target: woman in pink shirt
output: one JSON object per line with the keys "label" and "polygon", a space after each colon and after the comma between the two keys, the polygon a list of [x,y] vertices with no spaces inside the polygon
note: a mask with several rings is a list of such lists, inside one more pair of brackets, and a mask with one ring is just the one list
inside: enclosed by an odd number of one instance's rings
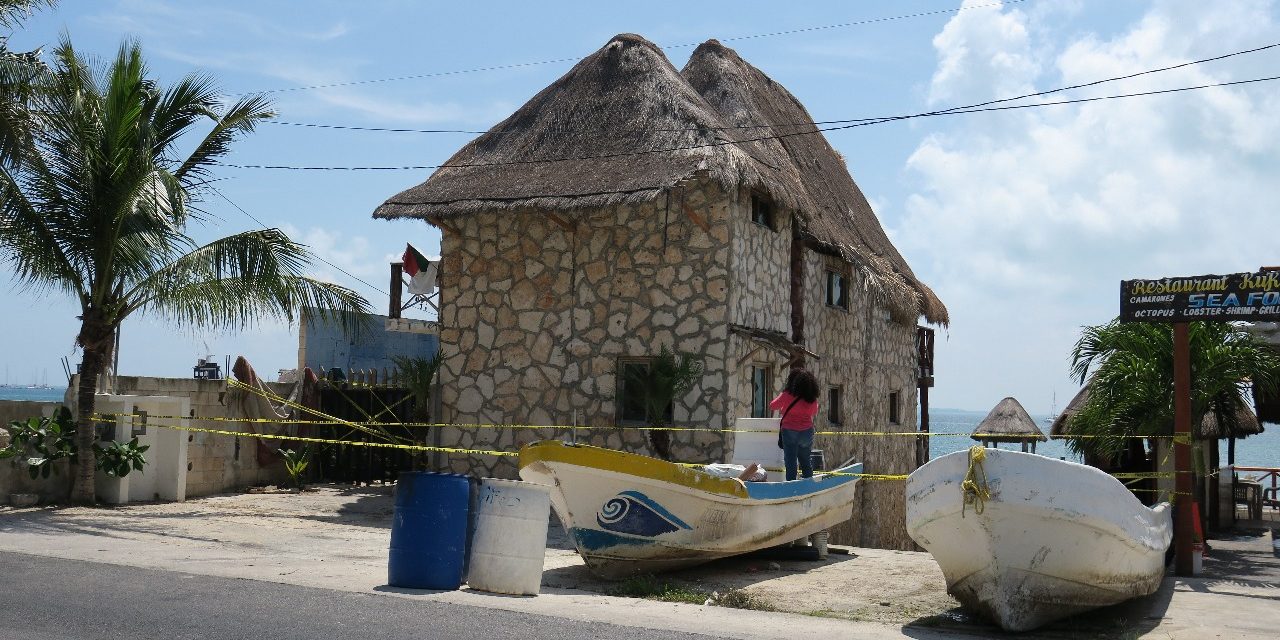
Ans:
{"label": "woman in pink shirt", "polygon": [[797,461],[804,478],[810,478],[813,474],[811,455],[814,433],[813,419],[818,411],[819,386],[813,374],[801,367],[791,370],[782,393],[769,404],[770,410],[782,412],[779,442],[784,451],[786,480],[795,480],[797,476]]}

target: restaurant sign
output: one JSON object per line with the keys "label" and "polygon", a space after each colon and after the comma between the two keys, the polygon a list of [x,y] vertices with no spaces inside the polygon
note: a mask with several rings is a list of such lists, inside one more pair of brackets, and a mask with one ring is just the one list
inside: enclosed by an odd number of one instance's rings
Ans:
{"label": "restaurant sign", "polygon": [[1267,270],[1254,273],[1165,278],[1153,280],[1129,280],[1121,282],[1121,322],[1247,321],[1280,321],[1280,270]]}

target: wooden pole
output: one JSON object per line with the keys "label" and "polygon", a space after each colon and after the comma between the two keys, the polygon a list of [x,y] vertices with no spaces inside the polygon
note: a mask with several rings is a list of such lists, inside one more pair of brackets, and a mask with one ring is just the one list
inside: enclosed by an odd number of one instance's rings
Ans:
{"label": "wooden pole", "polygon": [[[920,431],[925,434],[930,433],[929,390],[928,386],[921,384],[919,388],[920,393],[921,415]],[[926,435],[918,437],[917,451],[917,467],[922,466],[929,461],[929,451],[930,447],[929,436]]]}
{"label": "wooden pole", "polygon": [[1191,374],[1190,370],[1189,325],[1185,322],[1173,323],[1174,351],[1174,417],[1175,506],[1175,574],[1186,578],[1192,575],[1193,557],[1192,487],[1190,438],[1191,434]]}
{"label": "wooden pole", "polygon": [[402,279],[403,267],[403,263],[399,262],[391,262],[390,267],[389,298],[390,297],[388,316],[390,318],[400,318],[402,310],[402,297],[403,283]]}
{"label": "wooden pole", "polygon": [[[789,268],[790,284],[789,298],[790,304],[790,316],[792,333],[791,340],[796,346],[805,346],[805,322],[804,307],[805,285],[805,250],[804,241],[800,231],[800,221],[798,216],[793,215],[791,221],[791,238]],[[805,366],[804,356],[801,352],[795,356],[792,368],[800,368]]]}

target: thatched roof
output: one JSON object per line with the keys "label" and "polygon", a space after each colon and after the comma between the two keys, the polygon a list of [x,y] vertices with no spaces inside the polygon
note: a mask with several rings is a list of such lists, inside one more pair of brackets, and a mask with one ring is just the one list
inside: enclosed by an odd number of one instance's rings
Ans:
{"label": "thatched roof", "polygon": [[718,111],[740,139],[782,136],[753,143],[754,156],[776,169],[766,189],[783,192],[785,204],[799,213],[806,237],[819,248],[838,255],[856,265],[890,297],[900,298],[889,305],[891,309],[919,309],[903,320],[913,321],[921,314],[934,323],[947,324],[949,319],[945,306],[928,287],[919,281],[886,235],[864,194],[854,181],[843,159],[820,133],[810,114],[793,94],[714,39],[697,47],[681,74]]}
{"label": "thatched roof", "polygon": [[[1264,430],[1255,413],[1247,407],[1239,407],[1236,417],[1237,426],[1233,433],[1229,433],[1219,425],[1217,418],[1212,412],[1207,413],[1193,426],[1195,439],[1220,439],[1230,437],[1243,438],[1263,432]],[[1066,423],[1086,404],[1089,394],[1089,388],[1086,384],[1056,418],[1051,426],[1050,435],[1056,438],[1069,434]]]}
{"label": "thatched roof", "polygon": [[583,60],[498,125],[463,147],[425,182],[390,198],[373,213],[378,218],[416,217],[436,221],[481,211],[505,210],[532,213],[538,209],[575,209],[652,200],[700,171],[731,192],[742,186],[766,192],[779,206],[799,213],[804,234],[814,248],[841,256],[859,266],[901,322],[914,322],[919,315],[944,326],[949,320],[945,306],[912,272],[890,241],[839,156],[819,133],[774,140],[751,140],[763,136],[816,131],[813,124],[763,129],[738,129],[741,124],[811,122],[809,114],[789,92],[714,40],[699,46],[683,72],[677,72],[658,47],[637,35],[623,33]]}
{"label": "thatched roof", "polygon": [[1000,442],[1047,441],[1046,437],[1023,406],[1014,397],[1006,397],[976,426],[971,437],[976,440]]}
{"label": "thatched roof", "polygon": [[762,183],[769,168],[752,158],[748,151],[735,144],[724,144],[725,123],[679,74],[656,45],[635,34],[621,34],[574,66],[570,71],[537,94],[512,115],[462,148],[425,182],[390,198],[373,213],[378,218],[414,217],[442,219],[480,211],[529,208],[567,209],[613,205],[620,202],[650,200],[702,169],[722,184]]}

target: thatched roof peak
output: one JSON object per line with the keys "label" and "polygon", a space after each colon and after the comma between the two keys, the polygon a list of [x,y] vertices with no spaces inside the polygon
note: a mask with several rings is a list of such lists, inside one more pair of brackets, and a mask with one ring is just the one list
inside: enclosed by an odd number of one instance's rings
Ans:
{"label": "thatched roof peak", "polygon": [[913,273],[891,242],[839,156],[812,123],[810,115],[792,94],[715,39],[698,46],[683,71],[677,71],[657,46],[636,34],[619,34],[528,101],[512,115],[462,148],[425,182],[390,198],[373,213],[378,218],[415,217],[433,221],[484,211],[507,210],[537,215],[538,210],[580,209],[652,200],[696,174],[718,183],[731,194],[744,187],[765,192],[782,208],[796,213],[807,241],[818,250],[841,256],[856,266],[900,323],[913,324],[920,315],[945,326],[949,319],[942,303]]}
{"label": "thatched roof peak", "polygon": [[900,321],[913,322],[922,314],[931,322],[946,325],[950,320],[945,306],[928,287],[918,280],[907,263],[888,238],[870,204],[853,179],[843,158],[831,146],[805,107],[792,93],[718,41],[710,40],[697,47],[681,74],[733,128],[738,140],[753,140],[753,156],[765,162],[773,170],[765,190],[798,214],[804,234],[815,246],[853,262],[887,299],[888,306]]}
{"label": "thatched roof peak", "polygon": [[1046,437],[1023,406],[1014,397],[1006,397],[974,428],[972,438],[977,440],[1001,442],[1046,441]]}

